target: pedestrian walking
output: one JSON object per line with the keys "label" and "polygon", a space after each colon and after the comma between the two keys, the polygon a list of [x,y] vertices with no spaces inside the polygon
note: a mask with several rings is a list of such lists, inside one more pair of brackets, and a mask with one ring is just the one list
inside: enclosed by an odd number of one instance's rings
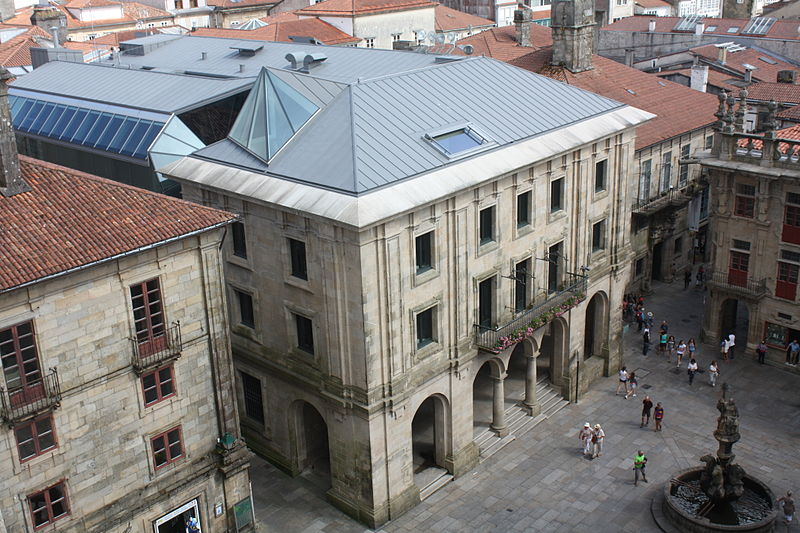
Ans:
{"label": "pedestrian walking", "polygon": [[766,339],[762,339],[756,348],[756,352],[758,359],[758,364],[765,364],[765,356],[767,352],[767,346],[765,340]]}
{"label": "pedestrian walking", "polygon": [[716,361],[712,360],[709,366],[709,380],[711,387],[715,387],[717,379],[719,376],[719,369]]}
{"label": "pedestrian walking", "polygon": [[637,378],[635,376],[635,372],[631,372],[628,380],[629,390],[625,397],[626,400],[629,396],[636,397],[636,391],[638,384]]}
{"label": "pedestrian walking", "polygon": [[698,366],[696,360],[692,358],[689,363],[687,367],[688,374],[689,380],[689,384],[692,385],[694,377],[698,369]]}
{"label": "pedestrian walking", "polygon": [[684,290],[686,290],[690,284],[692,276],[691,268],[687,268],[684,273]]}
{"label": "pedestrian walking", "polygon": [[654,431],[662,431],[662,424],[665,412],[665,411],[660,402],[655,405],[654,414],[655,427]]}
{"label": "pedestrian walking", "polygon": [[584,456],[591,456],[592,452],[592,440],[593,432],[590,423],[586,422],[583,427],[580,431],[578,436],[581,441],[583,445],[583,450],[582,452]]}
{"label": "pedestrian walking", "polygon": [[697,288],[701,288],[703,286],[704,282],[704,273],[705,275],[704,267],[701,265],[698,270],[697,274],[696,275],[696,286]]}
{"label": "pedestrian walking", "polygon": [[676,341],[674,336],[670,335],[667,340],[667,350],[668,362],[671,361],[673,355],[674,355],[676,347]]}
{"label": "pedestrian walking", "polygon": [[784,518],[784,522],[788,530],[788,528],[793,520],[793,516],[795,512],[795,506],[791,489],[786,494],[786,495],[777,499],[776,503],[783,508]]}
{"label": "pedestrian walking", "polygon": [[654,321],[654,316],[652,311],[651,311],[647,313],[646,318],[646,325],[651,328],[653,327]]}
{"label": "pedestrian walking", "polygon": [[688,342],[687,341],[687,346],[689,354],[687,355],[691,358],[694,358],[697,347],[696,342],[694,338],[690,338]]}
{"label": "pedestrian walking", "polygon": [[793,339],[787,347],[787,360],[786,364],[796,366],[798,363],[798,359],[800,356],[800,344],[797,339]]}
{"label": "pedestrian walking", "polygon": [[720,344],[720,349],[722,356],[722,360],[724,361],[728,361],[728,352],[729,346],[726,338],[723,338],[723,339]]}
{"label": "pedestrian walking", "polygon": [[638,485],[639,478],[641,477],[643,482],[647,483],[648,482],[646,478],[645,470],[647,459],[643,452],[639,450],[636,455],[634,459],[634,463],[633,467],[635,474],[634,486]]}
{"label": "pedestrian walking", "polygon": [[665,334],[668,333],[669,326],[666,320],[663,320],[660,326],[660,332]]}
{"label": "pedestrian walking", "polygon": [[628,391],[627,381],[628,383],[628,375],[625,365],[618,372],[619,377],[619,381],[617,389],[615,393],[615,396],[619,394],[620,389],[621,387],[626,395]]}
{"label": "pedestrian walking", "polygon": [[605,434],[600,424],[595,424],[593,434],[592,440],[593,444],[593,451],[592,458],[602,456],[603,446]]}
{"label": "pedestrian walking", "polygon": [[668,337],[667,332],[662,329],[660,334],[659,341],[659,350],[662,354],[666,352],[667,347],[667,343]]}
{"label": "pedestrian walking", "polygon": [[731,360],[735,359],[734,358],[735,336],[733,332],[731,332],[728,337],[727,344],[728,342],[728,355]]}
{"label": "pedestrian walking", "polygon": [[638,327],[637,331],[641,332],[643,328],[644,320],[644,310],[639,308],[636,312],[636,319]]}
{"label": "pedestrian walking", "polygon": [[641,421],[640,428],[649,425],[651,414],[651,410],[653,406],[653,402],[647,394],[643,400],[642,404],[643,404]]}
{"label": "pedestrian walking", "polygon": [[646,356],[649,351],[651,346],[650,333],[650,329],[646,326],[643,333],[643,337],[642,356]]}
{"label": "pedestrian walking", "polygon": [[687,349],[687,346],[683,339],[681,339],[678,344],[676,351],[677,358],[676,359],[676,368],[681,366],[682,361],[683,357]]}

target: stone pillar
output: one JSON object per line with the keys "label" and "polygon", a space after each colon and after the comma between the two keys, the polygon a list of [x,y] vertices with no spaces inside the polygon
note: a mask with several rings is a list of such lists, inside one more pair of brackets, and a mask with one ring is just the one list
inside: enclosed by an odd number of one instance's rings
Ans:
{"label": "stone pillar", "polygon": [[494,382],[493,391],[493,412],[492,423],[489,428],[496,433],[500,437],[506,436],[508,433],[508,429],[505,422],[504,403],[504,380],[506,375],[505,373],[498,377],[491,376]]}
{"label": "stone pillar", "polygon": [[525,399],[523,403],[527,411],[529,416],[537,416],[541,411],[541,407],[538,401],[536,392],[537,384],[537,365],[536,367],[538,353],[527,356],[526,382],[525,385]]}

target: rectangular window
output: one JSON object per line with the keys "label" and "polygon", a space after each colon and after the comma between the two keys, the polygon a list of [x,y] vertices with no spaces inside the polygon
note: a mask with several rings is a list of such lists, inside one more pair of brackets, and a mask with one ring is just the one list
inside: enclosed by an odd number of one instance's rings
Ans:
{"label": "rectangular window", "polygon": [[550,185],[550,207],[551,213],[559,211],[564,209],[564,185],[565,181],[563,177],[558,179],[553,180]]}
{"label": "rectangular window", "polygon": [[495,207],[491,206],[480,211],[479,216],[479,240],[481,246],[495,240],[494,222],[495,214]]}
{"label": "rectangular window", "polygon": [[28,502],[32,518],[34,529],[39,529],[69,515],[69,509],[68,500],[65,487],[63,482],[60,482],[44,490],[28,496]]}
{"label": "rectangular window", "polygon": [[250,328],[255,328],[254,309],[252,296],[249,294],[238,290],[234,290],[239,308],[239,323]]}
{"label": "rectangular window", "polygon": [[374,48],[374,38],[365,38],[365,47],[368,48]]}
{"label": "rectangular window", "polygon": [[640,258],[635,261],[634,269],[635,277],[639,277],[643,275],[644,271],[644,264],[645,260],[644,258]]}
{"label": "rectangular window", "polygon": [[175,8],[176,10],[180,10],[183,9],[183,0],[175,0]]}
{"label": "rectangular window", "polygon": [[800,194],[796,193],[787,193],[781,240],[788,243],[796,244],[800,244]]}
{"label": "rectangular window", "polygon": [[517,227],[520,228],[530,225],[531,221],[531,190],[517,195]]}
{"label": "rectangular window", "polygon": [[32,320],[0,330],[0,360],[2,364],[5,380],[5,384],[10,396],[11,404],[17,406],[25,405],[41,398],[43,391],[41,369],[35,342],[34,330]]}
{"label": "rectangular window", "polygon": [[744,184],[737,184],[736,191],[734,214],[738,216],[752,218],[754,217],[755,193],[756,191],[755,186]]}
{"label": "rectangular window", "polygon": [[433,307],[420,312],[416,316],[416,331],[417,349],[423,348],[425,346],[434,342],[434,309]]}
{"label": "rectangular window", "polygon": [[526,309],[528,302],[528,282],[532,279],[529,275],[530,265],[530,259],[527,259],[516,264],[514,273],[515,307],[515,312],[520,312]]}
{"label": "rectangular window", "polygon": [[605,249],[605,243],[606,221],[605,219],[596,223],[592,227],[592,251],[597,252]]}
{"label": "rectangular window", "polygon": [[234,222],[232,225],[233,247],[233,251],[234,255],[243,258],[247,258],[247,250],[245,234],[245,227],[243,223],[239,222]]}
{"label": "rectangular window", "polygon": [[[683,187],[687,184],[688,180],[689,170],[689,165],[683,162],[680,166],[679,182],[679,186]],[[684,160],[690,158],[690,150],[691,148],[689,144],[688,144],[681,147],[681,159]]]}
{"label": "rectangular window", "polygon": [[558,291],[561,280],[561,272],[560,263],[562,259],[562,254],[563,242],[559,242],[549,248],[547,257],[548,259],[548,292],[550,293]]}
{"label": "rectangular window", "polygon": [[793,301],[796,299],[796,295],[798,279],[798,275],[800,267],[796,264],[779,261],[778,264],[778,271],[776,285],[775,296],[781,298]]}
{"label": "rectangular window", "polygon": [[775,346],[785,350],[788,343],[789,332],[787,328],[778,324],[767,322],[765,324],[765,334],[764,336],[767,344]]}
{"label": "rectangular window", "polygon": [[306,246],[304,242],[290,238],[288,239],[290,251],[291,269],[291,275],[300,279],[307,280],[308,278],[306,252]]}
{"label": "rectangular window", "polygon": [[264,425],[264,416],[263,401],[261,383],[259,379],[244,372],[241,372],[245,413],[247,417]]}
{"label": "rectangular window", "polygon": [[492,327],[494,315],[493,309],[494,303],[494,276],[479,283],[478,293],[479,291],[479,325],[486,328]]}
{"label": "rectangular window", "polygon": [[392,38],[393,42],[399,41],[401,37],[401,34],[392,34]]}
{"label": "rectangular window", "polygon": [[159,469],[182,458],[184,454],[181,435],[181,427],[179,426],[151,438],[152,451],[155,469]]}
{"label": "rectangular window", "polygon": [[662,161],[662,167],[660,192],[664,193],[668,191],[670,187],[671,177],[672,159],[672,153],[673,152],[669,151],[663,154]]}
{"label": "rectangular window", "polygon": [[36,419],[15,426],[14,431],[20,458],[20,462],[24,462],[56,448],[57,446],[54,430],[53,416],[49,414]]}
{"label": "rectangular window", "polygon": [[606,187],[606,178],[608,159],[596,162],[595,175],[595,192],[605,191]]}
{"label": "rectangular window", "polygon": [[314,354],[314,347],[313,324],[311,319],[304,316],[295,314],[295,320],[297,336],[297,347],[302,350],[310,354]]}
{"label": "rectangular window", "polygon": [[147,281],[130,286],[131,301],[133,309],[135,333],[140,355],[145,356],[154,354],[166,348],[165,321],[163,313],[162,298],[158,279],[152,279]]}
{"label": "rectangular window", "polygon": [[713,135],[708,135],[710,136],[706,136],[705,141],[705,149],[711,149],[713,146]]}
{"label": "rectangular window", "polygon": [[701,202],[700,209],[700,219],[703,220],[707,219],[709,214],[709,188],[707,187],[702,190],[700,198]]}
{"label": "rectangular window", "polygon": [[735,251],[730,251],[730,257],[728,279],[728,283],[732,285],[745,287],[747,284],[747,279],[749,268],[749,254]]}
{"label": "rectangular window", "polygon": [[147,407],[155,404],[165,399],[175,395],[174,371],[172,364],[149,373],[142,375],[141,380],[144,397],[144,406]]}
{"label": "rectangular window", "polygon": [[732,239],[732,247],[741,250],[749,251],[751,248],[751,242],[736,239]]}
{"label": "rectangular window", "polygon": [[647,202],[650,197],[651,171],[652,169],[652,160],[648,159],[641,163],[640,176],[639,197],[640,203]]}
{"label": "rectangular window", "polygon": [[681,237],[677,237],[674,241],[674,255],[678,255],[681,254],[682,250],[682,239]]}
{"label": "rectangular window", "polygon": [[432,231],[427,233],[420,235],[415,238],[416,273],[419,274],[427,271],[433,269],[433,240],[434,232]]}

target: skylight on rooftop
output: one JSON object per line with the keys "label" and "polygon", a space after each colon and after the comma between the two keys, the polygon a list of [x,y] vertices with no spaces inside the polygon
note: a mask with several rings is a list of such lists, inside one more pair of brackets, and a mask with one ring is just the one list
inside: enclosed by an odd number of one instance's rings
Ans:
{"label": "skylight on rooftop", "polygon": [[474,129],[469,126],[464,126],[456,129],[440,132],[426,134],[425,139],[429,141],[435,148],[450,158],[464,155],[473,151],[484,145],[492,144],[491,142],[483,136],[477,133]]}

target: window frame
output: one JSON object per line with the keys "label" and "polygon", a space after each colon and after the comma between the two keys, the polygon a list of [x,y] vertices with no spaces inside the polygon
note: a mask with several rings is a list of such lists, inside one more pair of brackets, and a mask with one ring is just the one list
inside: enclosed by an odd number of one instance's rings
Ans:
{"label": "window frame", "polygon": [[529,300],[530,294],[529,283],[534,279],[528,274],[531,270],[531,258],[528,257],[519,261],[515,261],[514,266],[514,309],[517,313],[525,311],[530,304]]}
{"label": "window frame", "polygon": [[645,160],[640,163],[639,188],[639,202],[644,203],[650,201],[650,191],[652,184],[652,157]]}
{"label": "window frame", "polygon": [[[54,418],[52,413],[47,413],[27,421],[20,423],[14,425],[13,431],[16,444],[19,461],[22,464],[53,451],[59,447],[55,426]],[[23,444],[19,439],[18,431],[26,426],[32,427],[30,440],[34,445],[34,454],[23,457],[21,448]],[[46,448],[42,448],[40,442],[41,437],[47,432],[39,433],[37,423],[43,420],[50,420],[50,428],[49,433],[52,438],[52,445]]]}
{"label": "window frame", "polygon": [[[129,285],[130,300],[134,323],[134,335],[139,348],[140,355],[145,356],[156,353],[166,347],[167,339],[167,320],[165,314],[165,305],[159,277],[155,277]],[[143,311],[144,315],[137,319],[137,310]],[[153,312],[152,307],[157,305],[160,311]],[[137,307],[137,299],[141,299],[141,305]],[[135,289],[141,291],[139,295],[134,294]],[[149,286],[154,283],[155,289]]]}
{"label": "window frame", "polygon": [[[479,218],[478,229],[479,248],[497,241],[496,228],[496,205],[492,205],[484,208],[480,209],[478,214]],[[489,235],[485,236],[486,233],[484,224],[486,221],[489,225],[488,230]]]}
{"label": "window frame", "polygon": [[[315,355],[314,328],[313,319],[300,313],[292,312],[294,318],[295,334],[295,348],[310,355]],[[310,334],[310,344],[304,343],[304,339],[301,337],[305,334]],[[305,324],[307,320],[307,328],[304,324],[303,328],[300,323]]]}
{"label": "window frame", "polygon": [[[157,471],[162,469],[185,458],[186,452],[183,440],[182,429],[182,425],[178,425],[160,433],[149,437],[151,455],[153,462],[154,469]],[[156,456],[157,452],[155,446],[156,439],[164,439],[164,446],[163,450],[166,455],[166,461],[160,464],[156,464]],[[178,434],[178,440],[177,442],[180,446],[180,454],[173,456],[169,439],[169,434],[175,432],[176,430]]]}
{"label": "window frame", "polygon": [[[53,524],[57,521],[66,517],[71,513],[68,494],[65,480],[61,480],[45,488],[26,496],[28,507],[34,530],[39,530]],[[45,522],[37,525],[36,522],[35,512],[32,499],[42,494],[45,498],[45,509],[47,510],[48,520]],[[62,493],[62,497],[60,501],[64,501],[64,512],[58,516],[54,516],[52,508],[54,503],[50,498],[50,490],[60,487]]]}
{"label": "window frame", "polygon": [[[432,305],[415,313],[414,316],[415,343],[416,349],[418,351],[437,342],[436,317],[436,305]],[[429,324],[427,326],[424,332],[421,326],[421,318],[428,317]],[[421,333],[429,333],[429,337],[421,337]]]}
{"label": "window frame", "polygon": [[[264,398],[261,379],[247,372],[240,370],[240,377],[242,384],[242,398],[244,410],[244,414],[247,420],[263,425],[265,424],[265,419]],[[248,391],[253,389],[247,385],[248,380],[252,380],[251,385],[257,385],[256,389],[258,393],[258,411],[260,411],[260,417],[252,416],[248,407],[255,398],[248,398]]]}
{"label": "window frame", "polygon": [[246,228],[242,221],[237,221],[232,223],[231,227],[232,243],[232,254],[236,257],[243,259],[248,259],[247,248]]}
{"label": "window frame", "polygon": [[[516,226],[518,230],[532,226],[532,190],[527,190],[516,195]],[[524,205],[520,206],[522,202]]]}
{"label": "window frame", "polygon": [[[607,219],[604,218],[592,224],[592,253],[600,253],[606,250],[606,245]],[[599,240],[599,243],[595,242]]]}
{"label": "window frame", "polygon": [[[688,183],[689,171],[689,165],[685,163],[680,164],[679,173],[679,187],[683,187]],[[690,157],[691,153],[691,144],[686,144],[681,147],[681,159],[686,159]]]}
{"label": "window frame", "polygon": [[305,281],[308,281],[308,265],[307,250],[308,248],[306,242],[301,240],[290,237],[287,237],[287,243],[289,252],[290,268],[290,275],[295,278]]}
{"label": "window frame", "polygon": [[[33,320],[27,320],[1,329],[0,333],[9,332],[11,337],[5,344],[11,343],[12,351],[3,354],[1,358],[2,362],[4,383],[9,391],[14,390],[24,391],[41,384],[43,377],[42,367],[36,340],[36,332]],[[19,386],[9,384],[9,367],[4,362],[13,356],[18,371]],[[32,350],[33,357],[27,360],[23,359],[24,350]],[[35,360],[36,370],[26,371],[25,366]],[[30,332],[20,334],[19,329],[24,326],[29,326]],[[30,338],[30,344],[23,347],[20,341],[24,338]]]}
{"label": "window frame", "polygon": [[670,150],[663,154],[662,155],[661,182],[659,188],[659,192],[663,194],[664,193],[668,192],[671,186],[672,155],[672,151]]}
{"label": "window frame", "polygon": [[[415,236],[414,241],[415,248],[414,252],[415,266],[415,274],[419,275],[435,269],[434,259],[435,239],[435,230],[431,230]],[[427,244],[421,248],[421,246],[427,239]],[[427,263],[422,263],[422,260],[427,259]]]}
{"label": "window frame", "polygon": [[[177,390],[174,367],[174,364],[168,364],[146,373],[142,374],[140,381],[143,397],[143,404],[145,408],[151,407],[161,402],[177,395]],[[149,376],[155,376],[155,382],[154,387],[156,391],[156,399],[148,402],[147,397],[147,391],[151,390],[145,387],[144,379]],[[172,391],[167,394],[163,394],[162,389],[164,382],[160,378],[161,371],[169,369],[170,377],[168,381],[172,387]]]}
{"label": "window frame", "polygon": [[[734,190],[735,199],[734,204],[733,214],[738,217],[747,218],[755,218],[755,204],[757,192],[757,189],[755,185],[744,183],[736,183]],[[749,190],[745,191],[744,187],[752,188],[752,194]]]}
{"label": "window frame", "polygon": [[[549,201],[550,214],[554,214],[565,210],[565,206],[566,178],[564,176],[550,180]],[[553,204],[557,195],[558,200],[558,204]],[[553,193],[557,190],[558,194],[556,195]]]}
{"label": "window frame", "polygon": [[[256,324],[254,297],[252,293],[235,287],[232,287],[237,302],[238,324],[249,328],[250,329],[255,330],[255,322]],[[250,322],[246,321],[246,313],[243,312],[245,299],[241,298],[244,296],[249,302],[249,313],[251,320]]]}
{"label": "window frame", "polygon": [[603,192],[607,190],[608,164],[608,158],[606,158],[595,162],[594,192],[597,193]]}

